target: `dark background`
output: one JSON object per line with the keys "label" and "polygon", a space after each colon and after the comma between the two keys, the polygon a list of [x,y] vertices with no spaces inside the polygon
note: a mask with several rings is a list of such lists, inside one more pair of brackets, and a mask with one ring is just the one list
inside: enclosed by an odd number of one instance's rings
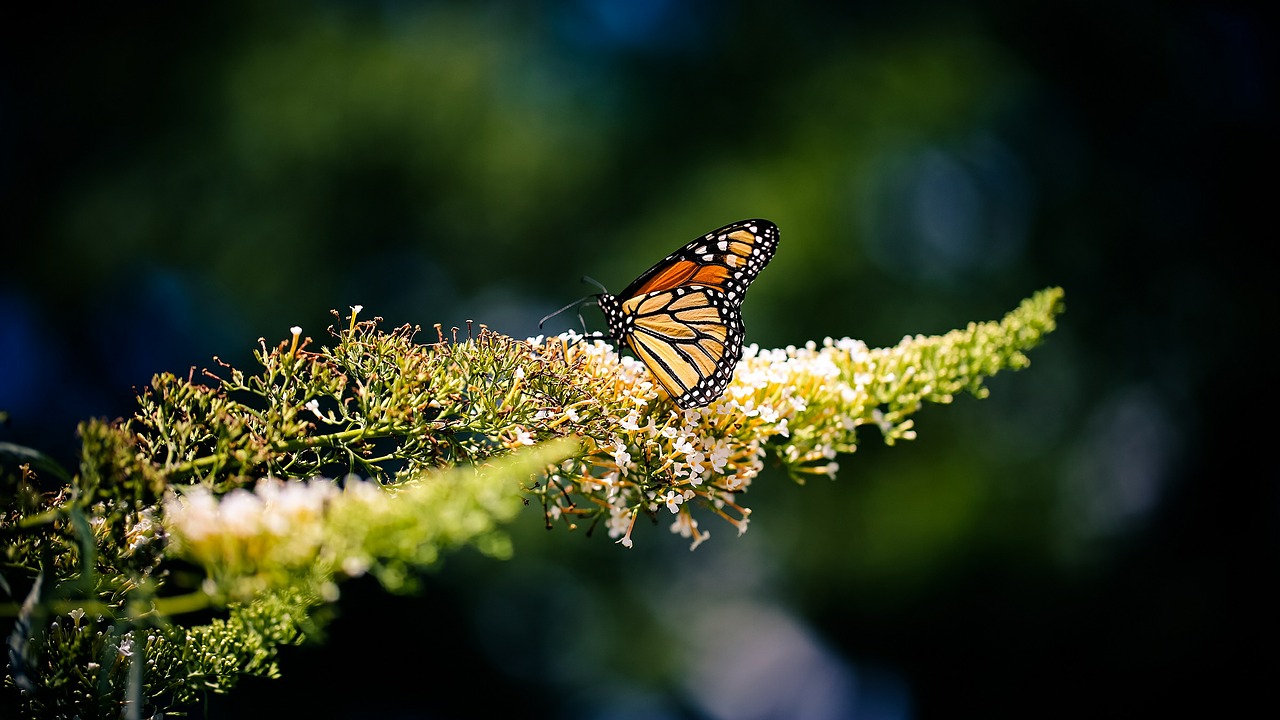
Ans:
{"label": "dark background", "polygon": [[30,7],[0,25],[0,408],[10,414],[0,439],[35,446],[73,465],[79,419],[130,414],[134,390],[156,373],[207,365],[213,355],[244,366],[258,337],[281,341],[294,323],[321,339],[335,309],[359,303],[391,324],[478,321],[519,338],[537,333],[537,318],[592,289],[578,282],[587,273],[615,291],[676,246],[731,220],[765,216],[781,226],[782,245],[744,306],[749,340],[767,348],[850,335],[877,346],[999,317],[1040,287],[1063,285],[1068,310],[1027,371],[996,377],[990,399],[928,408],[917,417],[918,440],[886,449],[871,432],[834,480],[797,486],[773,471],[752,486],[753,528],[743,538],[707,517],[712,539],[693,553],[661,527],[641,527],[629,552],[598,536],[545,531],[532,509],[513,526],[517,557],[503,564],[465,552],[450,557],[417,597],[391,597],[365,582],[348,584],[326,642],[287,651],[281,681],[252,680],[204,709],[211,718],[270,715],[269,704],[316,716],[463,717],[482,712],[561,718],[902,718],[1143,714],[1197,708],[1220,714],[1259,699],[1272,708],[1279,497],[1265,416],[1274,300],[1275,36],[1252,5],[1207,2],[855,3],[818,9],[759,2],[547,0],[530,3],[226,3],[205,7]]}

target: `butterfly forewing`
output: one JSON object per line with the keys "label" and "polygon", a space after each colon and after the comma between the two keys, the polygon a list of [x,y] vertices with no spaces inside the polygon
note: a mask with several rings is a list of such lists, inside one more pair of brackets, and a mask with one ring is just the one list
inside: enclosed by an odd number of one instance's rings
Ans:
{"label": "butterfly forewing", "polygon": [[714,288],[724,292],[729,299],[740,304],[746,289],[772,257],[778,242],[777,226],[767,220],[753,219],[730,224],[694,240],[673,253],[640,276],[618,296],[623,299],[677,287],[702,286]]}

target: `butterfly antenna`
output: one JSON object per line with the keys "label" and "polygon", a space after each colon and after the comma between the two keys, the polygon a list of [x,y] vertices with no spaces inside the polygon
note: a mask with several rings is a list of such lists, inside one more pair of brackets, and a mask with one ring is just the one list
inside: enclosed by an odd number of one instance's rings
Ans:
{"label": "butterfly antenna", "polygon": [[[587,331],[585,321],[582,316],[581,308],[579,308],[578,316],[583,329],[583,334],[584,338],[598,338],[609,339],[612,337],[604,333],[590,333]],[[608,290],[603,284],[588,276],[584,275],[581,279],[582,282],[593,284],[597,287],[605,294],[609,294]]]}
{"label": "butterfly antenna", "polygon": [[608,294],[607,288],[602,284],[594,279],[584,275],[581,279],[582,282],[589,283],[594,285],[600,289],[606,294]]}
{"label": "butterfly antenna", "polygon": [[[580,306],[587,301],[591,299],[589,296],[585,298],[581,298],[542,318],[539,323],[539,329],[541,329],[546,321],[576,306]],[[579,309],[579,317],[581,320],[581,312]]]}
{"label": "butterfly antenna", "polygon": [[582,329],[582,334],[584,338],[592,336],[593,335],[587,331],[585,320],[582,314],[581,307],[580,305],[579,307],[577,315],[581,325]]}

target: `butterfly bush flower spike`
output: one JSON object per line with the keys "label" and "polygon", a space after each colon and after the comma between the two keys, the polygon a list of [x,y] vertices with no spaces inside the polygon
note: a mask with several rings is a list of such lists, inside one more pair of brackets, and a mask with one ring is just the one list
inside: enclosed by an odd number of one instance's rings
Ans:
{"label": "butterfly bush flower spike", "polygon": [[599,407],[606,423],[589,428],[594,449],[564,464],[559,475],[577,479],[574,493],[565,493],[566,484],[548,483],[533,492],[556,496],[547,506],[557,506],[577,523],[599,513],[612,537],[631,542],[636,514],[671,517],[671,530],[698,545],[706,539],[694,516],[700,507],[745,532],[751,511],[739,502],[771,458],[800,483],[815,475],[834,479],[841,467],[836,456],[857,450],[859,430],[878,433],[887,445],[916,437],[912,416],[925,402],[950,403],[961,390],[985,397],[984,379],[1004,368],[1019,369],[1029,363],[1024,353],[1055,328],[1055,315],[1061,311],[1061,289],[1053,288],[1037,293],[1000,321],[979,323],[939,336],[908,336],[893,347],[874,349],[847,337],[776,349],[746,348],[722,396],[705,407],[679,408],[670,392],[654,394],[652,376],[643,366],[599,339],[587,341],[572,333],[531,343],[535,353],[561,355],[565,363],[600,381]]}

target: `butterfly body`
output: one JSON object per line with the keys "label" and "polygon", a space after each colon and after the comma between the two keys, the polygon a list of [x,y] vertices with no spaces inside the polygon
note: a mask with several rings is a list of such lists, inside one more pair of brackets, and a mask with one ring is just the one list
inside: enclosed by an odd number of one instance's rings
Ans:
{"label": "butterfly body", "polygon": [[741,355],[744,333],[740,309],[747,288],[773,256],[778,242],[778,228],[770,221],[755,219],[736,222],[697,238],[649,269],[616,296],[606,293],[596,297],[608,325],[608,336],[626,344],[680,408],[703,407],[723,395]]}

